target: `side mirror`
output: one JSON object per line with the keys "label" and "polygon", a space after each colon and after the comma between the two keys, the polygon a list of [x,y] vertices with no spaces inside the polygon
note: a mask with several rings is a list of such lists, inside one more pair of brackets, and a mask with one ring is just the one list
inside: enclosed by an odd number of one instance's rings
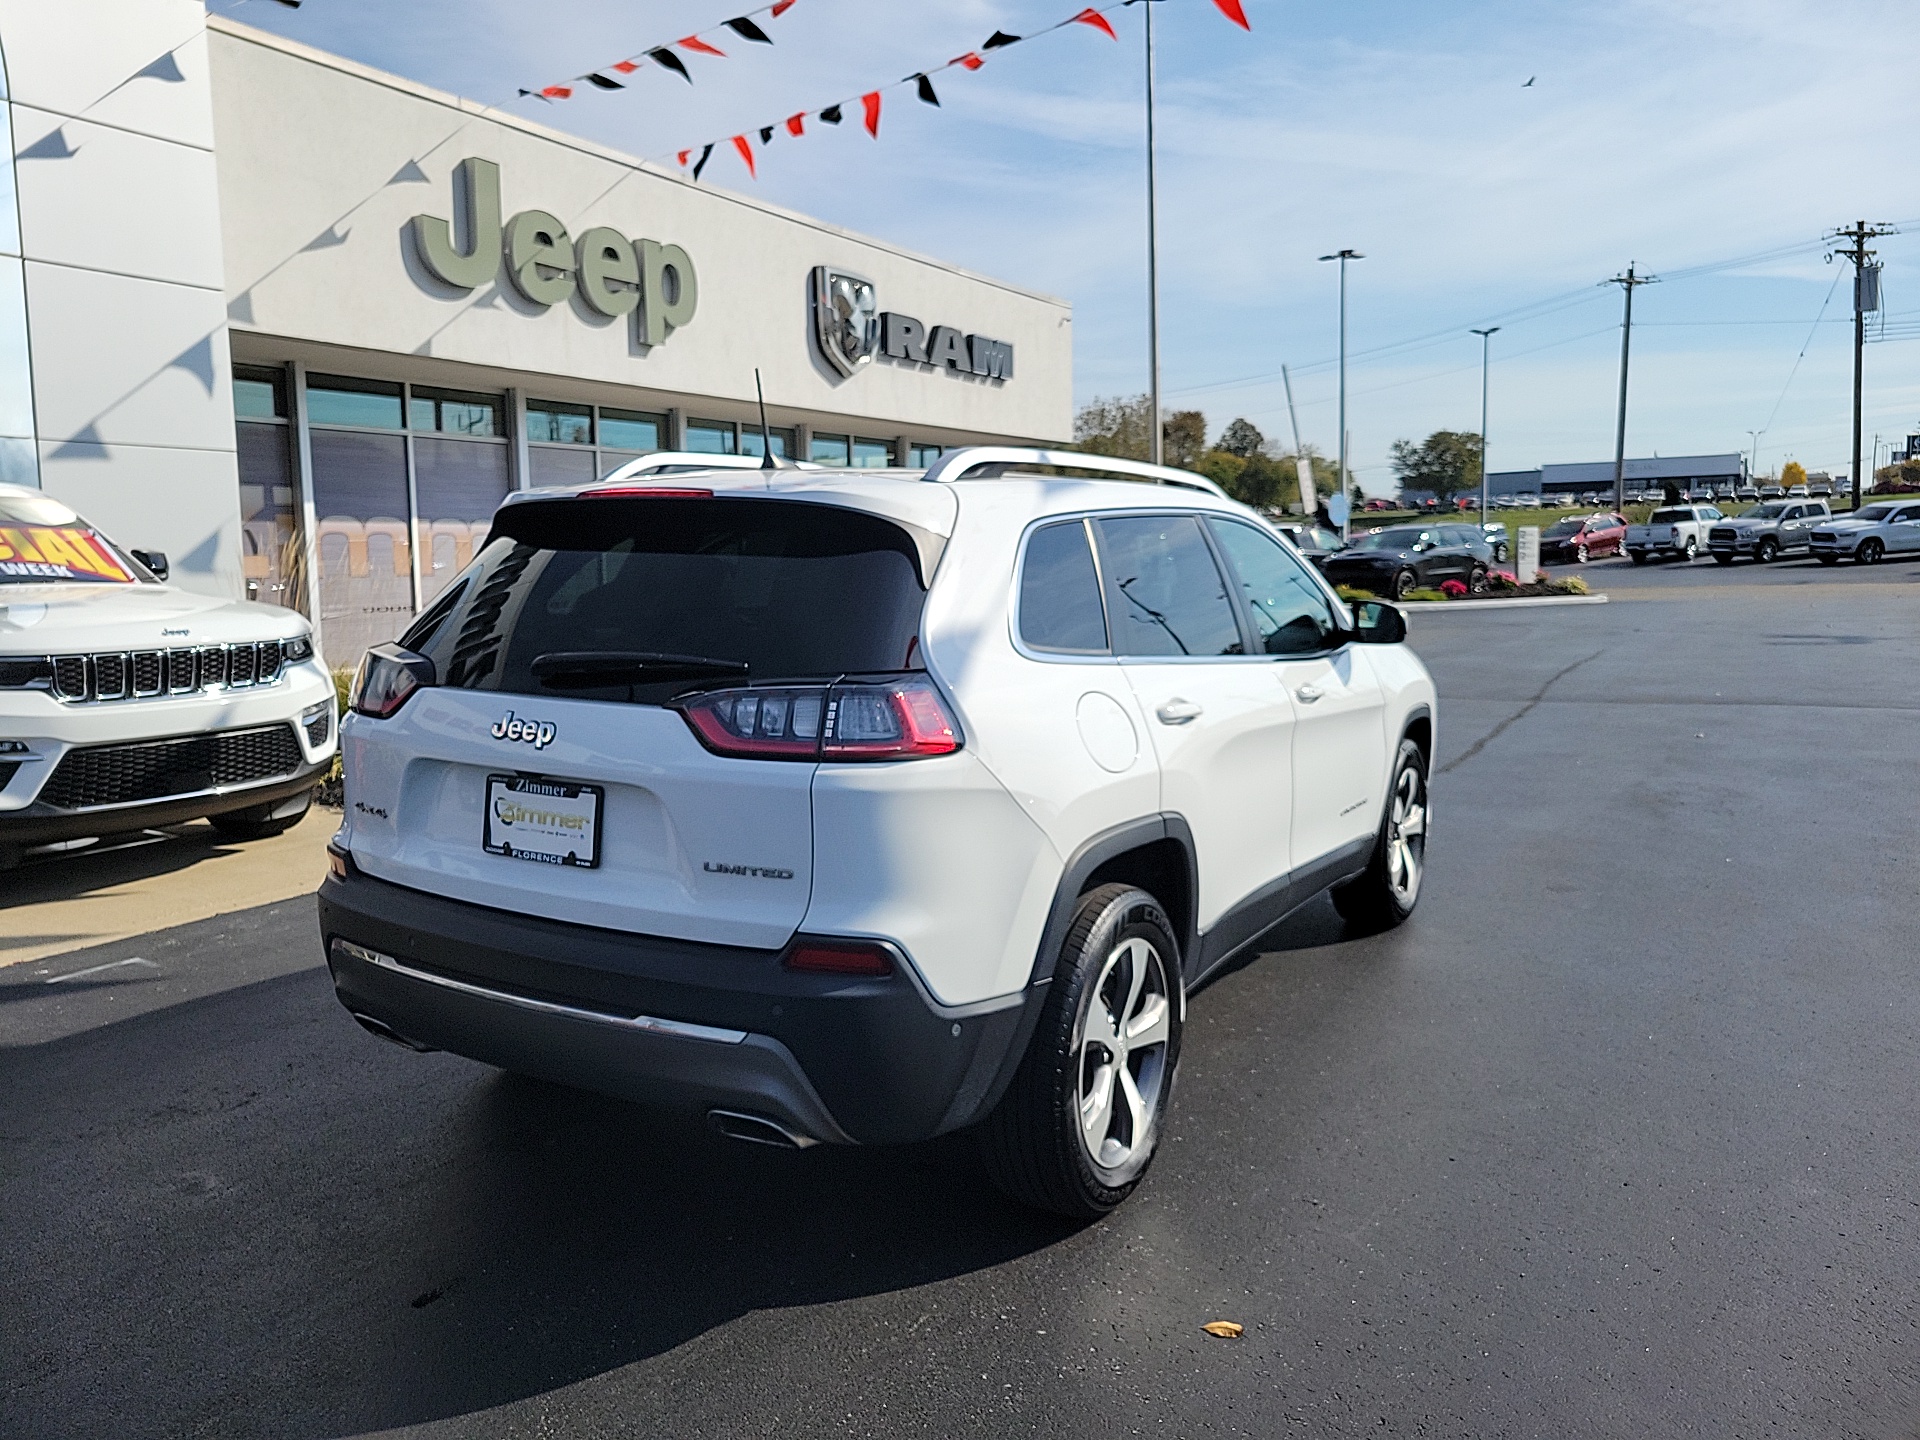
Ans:
{"label": "side mirror", "polygon": [[1406,640],[1407,628],[1403,612],[1394,605],[1378,601],[1354,602],[1352,609],[1355,621],[1355,638],[1360,644],[1397,644]]}
{"label": "side mirror", "polygon": [[164,552],[132,549],[129,552],[133,558],[146,568],[160,581],[166,581],[169,577],[170,569],[168,559]]}

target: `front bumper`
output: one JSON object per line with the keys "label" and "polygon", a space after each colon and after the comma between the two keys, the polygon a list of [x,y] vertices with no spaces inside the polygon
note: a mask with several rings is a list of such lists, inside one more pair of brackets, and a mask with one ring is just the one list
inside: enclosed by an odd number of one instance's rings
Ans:
{"label": "front bumper", "polygon": [[1863,536],[1850,536],[1826,537],[1816,534],[1809,541],[1811,553],[1817,556],[1827,556],[1845,558],[1852,558]]}
{"label": "front bumper", "polygon": [[746,949],[593,928],[499,911],[419,892],[354,872],[326,879],[319,892],[320,929],[339,1000],[355,1016],[405,1041],[561,1083],[673,1109],[761,1116],[799,1138],[845,1143],[897,1143],[923,1139],[971,1124],[995,1104],[1013,1073],[1045,988],[966,1007],[941,1007],[930,998],[903,962],[885,979],[797,973],[781,966],[782,951]]}

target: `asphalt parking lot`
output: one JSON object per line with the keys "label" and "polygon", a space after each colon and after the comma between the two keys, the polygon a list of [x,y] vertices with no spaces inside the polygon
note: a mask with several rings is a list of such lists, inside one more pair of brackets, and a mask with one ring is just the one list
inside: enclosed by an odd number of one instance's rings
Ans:
{"label": "asphalt parking lot", "polygon": [[[1412,642],[1436,673],[1444,706],[1427,893],[1400,932],[1349,943],[1324,900],[1287,923],[1268,952],[1195,998],[1169,1141],[1141,1192],[1108,1222],[1080,1230],[1009,1209],[972,1173],[962,1146],[789,1154],[733,1145],[630,1108],[375,1043],[333,1003],[304,897],[0,970],[0,1435],[30,1437],[258,1435],[305,1440],[408,1428],[433,1436],[981,1435],[1920,1436],[1919,938],[1906,755],[1920,706],[1920,566],[1631,567],[1587,566],[1609,605],[1415,615]],[[1239,1341],[1200,1332],[1214,1318],[1244,1323]]]}

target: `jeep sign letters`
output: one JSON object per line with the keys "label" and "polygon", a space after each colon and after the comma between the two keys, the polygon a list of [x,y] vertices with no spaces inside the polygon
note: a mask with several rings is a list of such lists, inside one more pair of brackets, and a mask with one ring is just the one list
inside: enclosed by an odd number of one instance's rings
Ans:
{"label": "jeep sign letters", "polygon": [[697,283],[691,259],[683,248],[650,240],[631,240],[610,227],[595,226],[573,241],[561,221],[544,211],[524,210],[503,223],[498,165],[470,156],[456,168],[456,201],[465,234],[465,249],[457,247],[451,223],[433,215],[415,215],[410,226],[416,251],[428,270],[451,286],[471,290],[495,278],[503,261],[516,290],[535,304],[547,306],[563,302],[576,291],[588,308],[611,319],[639,312],[639,337],[648,346],[663,344],[672,331],[692,321],[697,305]]}

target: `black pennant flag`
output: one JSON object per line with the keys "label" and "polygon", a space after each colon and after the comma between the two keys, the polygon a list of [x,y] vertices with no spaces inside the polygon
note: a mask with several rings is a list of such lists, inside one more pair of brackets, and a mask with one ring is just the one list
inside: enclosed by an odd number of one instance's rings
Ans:
{"label": "black pennant flag", "polygon": [[771,126],[760,127],[758,134],[763,145],[771,144],[770,143],[775,127]]}
{"label": "black pennant flag", "polygon": [[936,107],[940,107],[940,102],[928,76],[922,73],[914,77],[917,82],[917,93],[920,100]]}
{"label": "black pennant flag", "polygon": [[992,36],[981,46],[981,50],[990,50],[1011,45],[1019,42],[1023,38],[997,29]]}
{"label": "black pennant flag", "polygon": [[597,73],[591,73],[585,77],[589,83],[604,90],[617,90],[625,88],[622,83]]}
{"label": "black pennant flag", "polygon": [[708,143],[702,150],[698,159],[692,167],[692,176],[697,182],[704,167],[708,163],[714,147],[712,143]]}
{"label": "black pennant flag", "polygon": [[742,38],[755,43],[772,44],[771,38],[750,18],[742,17],[725,21],[725,25]]}
{"label": "black pennant flag", "polygon": [[661,66],[680,75],[691,84],[691,76],[683,62],[670,50],[663,47],[647,51],[648,56]]}
{"label": "black pennant flag", "polygon": [[836,104],[819,112],[819,119],[825,123],[838,125],[842,120],[842,107]]}

